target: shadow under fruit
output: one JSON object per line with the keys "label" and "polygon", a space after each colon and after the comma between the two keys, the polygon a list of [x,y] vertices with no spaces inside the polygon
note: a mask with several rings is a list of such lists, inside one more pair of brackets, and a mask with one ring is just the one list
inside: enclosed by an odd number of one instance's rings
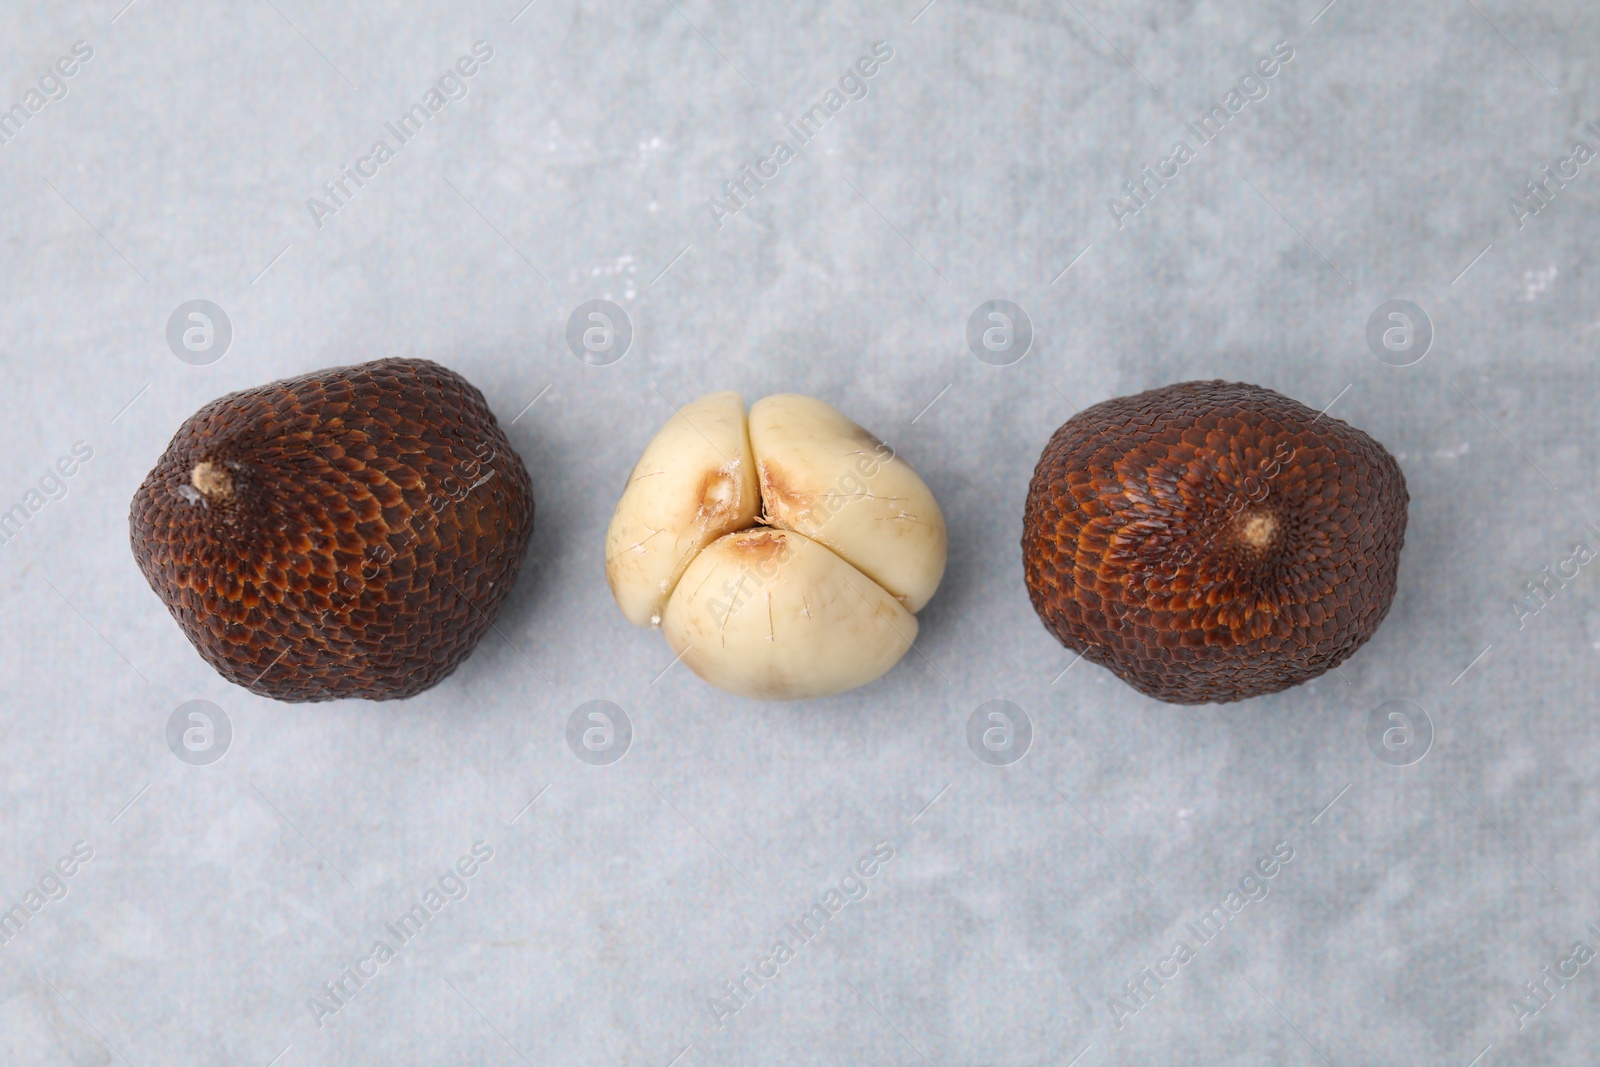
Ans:
{"label": "shadow under fruit", "polygon": [[1081,411],[1057,430],[1039,459],[1027,496],[1022,544],[1026,584],[1038,616],[1059,640],[1151,697],[1174,703],[1228,702],[1283,690],[1315,677],[1343,662],[1374,634],[1394,597],[1409,500],[1402,470],[1386,449],[1362,431],[1258,385],[1196,380],[1110,400]]}
{"label": "shadow under fruit", "polygon": [[532,534],[534,507],[530,477],[478,390],[454,371],[426,360],[387,359],[349,367],[332,368],[225,396],[208,404],[185,422],[133,498],[130,515],[132,551],[141,571],[204,659],[229,680],[261,695],[287,701],[404,698],[429,688],[453,672],[487,631],[512,586]]}

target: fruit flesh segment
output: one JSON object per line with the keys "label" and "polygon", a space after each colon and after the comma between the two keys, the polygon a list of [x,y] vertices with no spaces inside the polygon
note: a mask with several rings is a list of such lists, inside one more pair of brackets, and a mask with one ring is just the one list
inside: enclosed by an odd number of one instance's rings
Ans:
{"label": "fruit flesh segment", "polygon": [[625,616],[637,626],[659,625],[664,605],[684,571],[703,546],[726,533],[753,525],[760,507],[742,400],[736,392],[722,392],[702,397],[678,410],[651,442],[633,470],[609,527],[606,542],[607,575],[614,595]]}
{"label": "fruit flesh segment", "polygon": [[942,578],[947,551],[945,525],[934,496],[919,476],[889,446],[818,399],[783,393],[760,400],[750,409],[750,441],[759,474],[765,516],[772,525],[800,532],[826,546],[883,586],[912,612],[920,611],[932,597]]}
{"label": "fruit flesh segment", "polygon": [[705,548],[688,568],[668,604],[662,626],[670,646],[697,675],[724,689],[753,698],[782,700],[831,695],[857,687],[882,675],[907,652],[918,631],[917,618],[871,579],[820,544],[793,531],[759,528],[726,535]]}

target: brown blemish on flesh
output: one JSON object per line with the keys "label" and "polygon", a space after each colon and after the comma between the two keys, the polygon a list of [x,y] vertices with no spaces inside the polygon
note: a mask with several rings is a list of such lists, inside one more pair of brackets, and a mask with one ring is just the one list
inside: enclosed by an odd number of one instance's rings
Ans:
{"label": "brown blemish on flesh", "polygon": [[763,462],[758,465],[762,504],[762,517],[765,522],[789,525],[794,516],[804,513],[811,501],[810,495],[798,492],[789,483],[780,469],[769,463]]}
{"label": "brown blemish on flesh", "polygon": [[720,526],[737,513],[740,502],[740,481],[730,469],[724,467],[708,471],[702,479],[698,489],[699,503],[695,521],[704,528]]}
{"label": "brown blemish on flesh", "polygon": [[883,442],[870,432],[859,426],[853,426],[852,438],[874,452],[881,452],[884,447]]}
{"label": "brown blemish on flesh", "polygon": [[788,549],[783,533],[767,529],[758,529],[728,535],[728,551],[736,556],[758,561],[786,553]]}

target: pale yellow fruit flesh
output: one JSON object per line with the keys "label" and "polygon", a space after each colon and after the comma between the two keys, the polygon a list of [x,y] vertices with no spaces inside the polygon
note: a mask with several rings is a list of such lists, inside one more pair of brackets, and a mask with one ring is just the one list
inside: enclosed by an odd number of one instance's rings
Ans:
{"label": "pale yellow fruit flesh", "polygon": [[932,492],[914,470],[876,437],[822,401],[797,394],[779,394],[760,399],[749,412],[749,438],[756,463],[766,522],[795,531],[823,544],[885,588],[911,612],[920,611],[936,592],[945,568],[947,553],[946,526]]}
{"label": "pale yellow fruit flesh", "polygon": [[726,533],[751,526],[759,513],[760,501],[742,397],[732,391],[706,395],[679,409],[650,442],[631,474],[608,528],[605,551],[608,580],[618,605],[629,620],[639,626],[659,625],[664,606],[675,585],[702,547]]}
{"label": "pale yellow fruit flesh", "polygon": [[671,648],[695,674],[724,690],[757,699],[788,700],[833,695],[868,683],[889,670],[913,644],[919,627],[915,616],[874,581],[822,545],[794,531],[758,528],[728,534],[703,548],[681,578],[667,605],[661,626]]}

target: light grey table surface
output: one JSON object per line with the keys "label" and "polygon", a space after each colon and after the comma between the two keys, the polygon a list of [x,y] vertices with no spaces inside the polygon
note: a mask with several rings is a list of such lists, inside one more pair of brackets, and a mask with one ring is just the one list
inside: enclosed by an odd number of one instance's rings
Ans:
{"label": "light grey table surface", "polygon": [[[0,899],[27,920],[0,948],[0,1063],[20,1065],[697,1064],[1594,1064],[1600,975],[1572,946],[1599,946],[1599,578],[1573,546],[1597,549],[1600,162],[1554,182],[1576,140],[1600,149],[1600,11],[1580,2],[1248,3],[968,0],[845,3],[359,3],[10,3],[0,21],[0,107],[18,100],[27,118],[0,151],[0,504],[28,517],[0,552]],[[444,685],[405,703],[276,704],[226,684],[200,660],[141,577],[128,550],[127,502],[182,420],[216,395],[321,367],[401,354],[444,361],[481,387],[531,471],[539,508],[534,544],[498,628]],[[1369,431],[1401,459],[1413,498],[1398,594],[1388,621],[1340,671],[1276,696],[1198,709],[1157,704],[1062,650],[1033,616],[1018,544],[1026,480],[1051,430],[1087,403],[1173,381],[1214,376],[1262,383]],[[618,614],[603,579],[603,531],[630,464],[676,403],[728,389],[817,394],[895,445],[937,492],[950,528],[950,566],[913,652],[880,681],[838,699],[764,706],[711,690]],[[493,57],[320,228],[308,204],[480,40]],[[894,54],[747,205],[720,218],[709,203],[878,42]],[[893,858],[736,1011],[711,1006],[876,846]],[[591,298],[623,306],[637,334],[622,360],[595,367],[567,351],[567,316]],[[493,856],[389,963],[359,962],[477,841]],[[980,362],[964,340],[971,311],[997,297],[1024,308],[1036,337],[1012,366]],[[593,698],[623,707],[635,734],[620,763],[584,764],[564,741],[568,715]],[[992,767],[968,751],[968,716],[996,698],[1021,707],[1035,735],[1020,761]],[[222,707],[234,734],[220,762],[190,766],[168,749],[168,717],[191,699]],[[222,359],[194,366],[168,349],[167,318],[195,298],[223,308],[234,334]],[[1421,362],[1376,358],[1368,317],[1393,298],[1420,304],[1436,334]],[[1281,41],[1294,53],[1208,145],[1188,128]],[[1208,943],[1187,930],[1278,844],[1293,855]],[[1426,757],[1400,766],[1376,758],[1368,720],[1401,700]],[[1194,155],[1135,215],[1121,188],[1182,141]],[[323,987],[350,965],[377,973],[334,1011]],[[1160,987],[1145,977],[1181,938],[1196,954]],[[93,52],[69,77],[27,97],[80,40]],[[1537,1013],[1524,983],[1571,969]],[[58,483],[48,471],[80,441],[93,456]],[[1510,206],[1532,179],[1548,181],[1539,213]],[[1565,564],[1539,612],[1512,606]]]}

